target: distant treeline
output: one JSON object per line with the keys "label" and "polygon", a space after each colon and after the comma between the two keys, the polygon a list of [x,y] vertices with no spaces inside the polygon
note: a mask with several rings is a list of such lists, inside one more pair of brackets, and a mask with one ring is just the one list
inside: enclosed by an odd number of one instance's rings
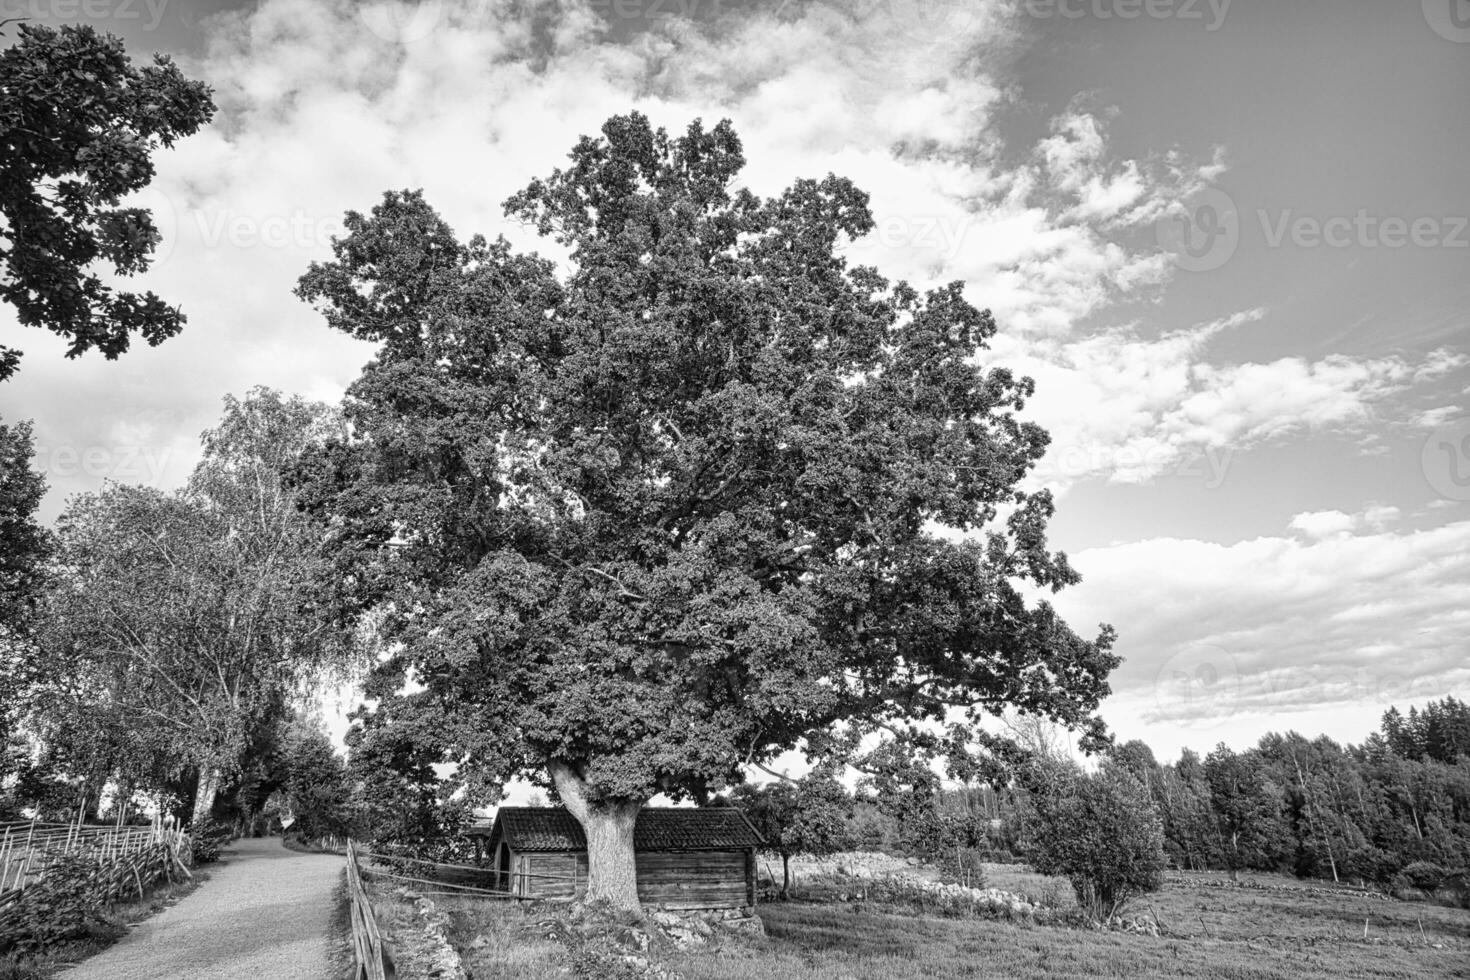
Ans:
{"label": "distant treeline", "polygon": [[[1470,705],[1449,697],[1403,714],[1395,708],[1384,714],[1380,728],[1359,745],[1342,745],[1325,736],[1309,739],[1295,732],[1266,734],[1253,749],[1237,752],[1221,744],[1204,756],[1187,749],[1176,762],[1162,763],[1142,740],[1116,745],[1103,767],[1123,772],[1143,785],[1163,824],[1166,854],[1176,868],[1283,872],[1308,877],[1431,891],[1470,867]],[[928,814],[902,817],[880,800],[857,802],[849,824],[858,844],[940,853],[958,846],[989,850],[995,858],[1024,857],[1031,810],[1023,780],[1002,789],[986,786],[939,791]]]}

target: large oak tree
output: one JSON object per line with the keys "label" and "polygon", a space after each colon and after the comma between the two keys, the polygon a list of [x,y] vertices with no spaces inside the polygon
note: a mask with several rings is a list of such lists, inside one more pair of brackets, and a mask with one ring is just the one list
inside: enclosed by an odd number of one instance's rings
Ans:
{"label": "large oak tree", "polygon": [[297,288],[338,329],[382,345],[345,402],[354,437],[325,451],[305,475],[313,508],[331,528],[343,614],[376,608],[387,653],[370,681],[366,732],[430,747],[470,785],[492,790],[516,775],[548,781],[587,831],[590,897],[636,907],[632,831],[639,807],[655,793],[701,796],[816,733],[948,724],[954,749],[973,729],[954,721],[1013,705],[1101,733],[1093,714],[1116,662],[1109,628],[1089,642],[1021,588],[1060,589],[1079,577],[1045,542],[1051,497],[1018,489],[1048,443],[1044,430],[1017,417],[1034,385],[1002,367],[976,365],[996,327],[954,284],[924,294],[843,260],[841,246],[873,229],[866,195],[843,178],[803,179],[769,200],[737,187],[743,149],[728,122],[673,138],[632,113],[575,145],[569,164],[510,198],[505,210],[569,250],[567,267],[478,236],[462,243],[418,192],[388,193],[370,215],[349,212],[332,261],[312,266]]}

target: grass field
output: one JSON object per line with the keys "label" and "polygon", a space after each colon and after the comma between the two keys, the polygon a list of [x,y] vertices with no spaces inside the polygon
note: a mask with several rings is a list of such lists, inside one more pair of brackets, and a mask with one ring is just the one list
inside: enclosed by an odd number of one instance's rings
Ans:
{"label": "grass field", "polygon": [[439,900],[440,907],[450,916],[449,938],[461,955],[463,965],[473,980],[565,980],[571,974],[571,960],[567,949],[554,938],[549,938],[541,923],[553,914],[546,910],[511,902],[443,896]]}
{"label": "grass field", "polygon": [[[1211,980],[1347,978],[1470,978],[1470,912],[1383,899],[1350,891],[1308,887],[1293,879],[1258,875],[1247,882],[1255,887],[1231,887],[1224,875],[1177,876],[1148,902],[1165,928],[1161,937],[986,920],[922,917],[854,904],[801,901],[768,904],[760,909],[769,936],[762,940],[725,940],[720,947],[665,955],[661,962],[693,980],[903,980],[976,977],[1039,978],[1207,978]],[[1019,868],[1000,866],[990,869],[988,884],[1033,895],[1055,894],[1057,883]]]}
{"label": "grass field", "polygon": [[[1010,980],[1055,980],[1059,978],[1199,978],[1203,980],[1407,980],[1470,977],[1470,912],[1425,904],[1403,902],[1280,876],[1244,876],[1238,885],[1222,874],[1172,875],[1165,888],[1138,905],[1133,914],[1151,912],[1163,926],[1160,936],[986,919],[942,918],[899,908],[840,901],[817,886],[795,901],[766,903],[759,910],[768,934],[763,938],[726,936],[708,946],[679,949],[658,943],[648,956],[690,980],[918,980],[924,978],[1006,977]],[[571,974],[571,959],[548,925],[559,909],[445,896],[439,902],[452,918],[451,936],[473,980],[550,980]],[[1072,894],[1064,881],[1037,875],[1020,865],[988,866],[986,884],[1051,902],[1070,904]]]}

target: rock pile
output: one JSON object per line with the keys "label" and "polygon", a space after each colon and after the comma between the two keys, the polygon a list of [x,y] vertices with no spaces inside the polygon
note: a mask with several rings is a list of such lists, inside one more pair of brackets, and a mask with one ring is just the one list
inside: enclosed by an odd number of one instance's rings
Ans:
{"label": "rock pile", "polygon": [[716,930],[753,935],[765,935],[762,921],[750,907],[724,909],[675,911],[661,908],[650,913],[649,921],[656,925],[670,940],[682,946],[703,944],[716,935]]}
{"label": "rock pile", "polygon": [[829,877],[843,877],[870,878],[882,875],[903,872],[919,866],[921,862],[913,857],[898,857],[878,852],[842,852],[822,857],[795,856],[789,864],[793,874],[808,878]]}
{"label": "rock pile", "polygon": [[1000,915],[1012,918],[1031,918],[1040,908],[1020,895],[994,888],[973,888],[954,883],[944,883],[907,874],[890,874],[880,878],[855,876],[856,881],[872,882],[866,888],[851,897],[909,898],[932,901],[943,906],[971,911],[979,914]]}
{"label": "rock pile", "polygon": [[438,909],[434,902],[412,890],[402,889],[401,894],[414,903],[422,922],[423,943],[415,943],[418,959],[426,965],[427,976],[441,980],[469,980],[459,955],[450,943],[447,932],[449,923],[447,914]]}

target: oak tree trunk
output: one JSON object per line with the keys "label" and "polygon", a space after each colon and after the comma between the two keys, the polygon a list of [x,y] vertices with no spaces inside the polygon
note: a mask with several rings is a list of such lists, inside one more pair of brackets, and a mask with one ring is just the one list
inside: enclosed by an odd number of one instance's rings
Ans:
{"label": "oak tree trunk", "polygon": [[588,875],[585,899],[590,902],[605,902],[619,909],[641,913],[638,895],[634,843],[634,826],[643,801],[627,800],[613,802],[589,800],[586,793],[586,782],[570,765],[553,761],[548,766],[554,785],[569,811],[582,827],[587,841]]}

